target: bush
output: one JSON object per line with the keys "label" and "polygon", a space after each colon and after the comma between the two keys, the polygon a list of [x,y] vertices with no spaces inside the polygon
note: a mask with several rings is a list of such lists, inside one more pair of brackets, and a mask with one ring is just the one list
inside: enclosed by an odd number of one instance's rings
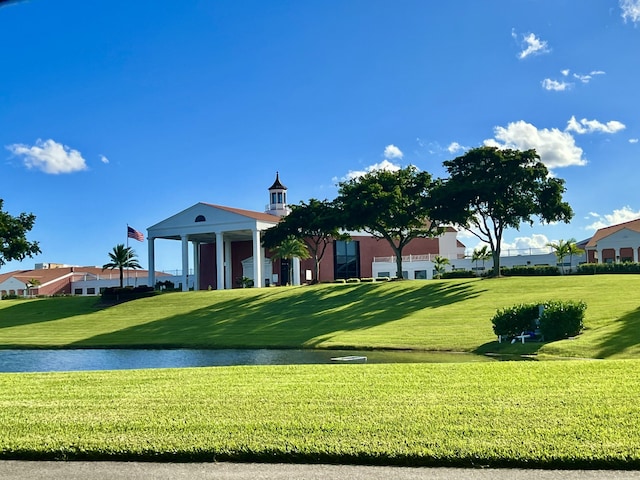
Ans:
{"label": "bush", "polygon": [[[540,335],[547,341],[553,341],[577,335],[582,331],[584,314],[586,307],[585,302],[557,301],[548,301],[540,304],[536,303],[530,304],[521,304],[498,310],[492,319],[494,334],[504,336],[513,337],[524,332],[535,332],[539,329]],[[544,308],[541,315],[539,308],[541,304]]]}
{"label": "bush", "polygon": [[540,328],[546,341],[552,341],[575,336],[579,334],[583,328],[584,313],[586,309],[586,305],[583,301],[575,302],[569,302],[554,301],[545,303],[545,307],[540,319]]}
{"label": "bush", "polygon": [[154,287],[144,286],[139,286],[134,288],[130,286],[121,288],[119,287],[108,287],[103,290],[102,297],[103,301],[111,303],[116,302],[122,302],[154,295]]}
{"label": "bush", "polygon": [[636,274],[640,273],[640,263],[635,263],[626,262],[622,263],[587,263],[579,265],[576,273],[585,275],[602,274]]}
{"label": "bush", "polygon": [[20,297],[16,294],[3,294],[2,296],[2,300],[12,300],[17,299]]}
{"label": "bush", "polygon": [[498,310],[492,319],[494,333],[497,335],[508,336],[513,336],[520,335],[522,332],[535,330],[536,326],[535,323],[539,313],[539,309],[538,304],[522,304]]}
{"label": "bush", "polygon": [[500,269],[501,275],[506,276],[555,276],[560,275],[560,269],[556,266],[516,266],[514,267],[503,267]]}
{"label": "bush", "polygon": [[472,271],[466,270],[454,270],[456,271],[451,271],[445,272],[441,274],[441,278],[445,279],[464,278],[475,278],[476,274]]}

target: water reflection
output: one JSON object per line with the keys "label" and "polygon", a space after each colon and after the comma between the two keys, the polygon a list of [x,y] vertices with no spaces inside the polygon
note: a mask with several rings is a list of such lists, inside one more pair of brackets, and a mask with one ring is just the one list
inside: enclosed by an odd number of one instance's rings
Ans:
{"label": "water reflection", "polygon": [[491,361],[488,357],[461,353],[449,353],[390,351],[301,350],[289,349],[234,349],[212,350],[176,349],[70,349],[64,350],[0,350],[0,372],[33,372],[134,369],[245,365],[325,364],[332,363],[331,358],[343,356],[367,356],[367,363],[439,363]]}

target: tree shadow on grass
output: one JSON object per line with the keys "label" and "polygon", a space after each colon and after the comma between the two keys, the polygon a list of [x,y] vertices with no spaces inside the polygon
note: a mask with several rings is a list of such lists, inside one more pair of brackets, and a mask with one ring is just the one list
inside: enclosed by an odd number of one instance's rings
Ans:
{"label": "tree shadow on grass", "polygon": [[613,355],[621,353],[634,348],[638,349],[640,342],[640,307],[635,310],[628,313],[615,321],[615,328],[612,328],[610,333],[602,340],[598,346],[600,349],[597,354],[597,358],[607,358]]}
{"label": "tree shadow on grass", "polygon": [[470,284],[426,283],[418,288],[395,287],[383,284],[355,284],[305,287],[294,290],[282,289],[268,289],[254,296],[220,300],[205,307],[89,338],[76,343],[72,346],[111,346],[217,348],[266,347],[304,347],[311,348],[341,332],[365,329],[402,319],[421,309],[435,308],[469,299],[480,294],[478,287]]}
{"label": "tree shadow on grass", "polygon": [[96,303],[95,297],[56,297],[52,298],[45,298],[33,300],[3,300],[3,302],[15,302],[14,304],[0,309],[0,329],[53,321],[73,317],[77,315],[83,315],[103,308]]}

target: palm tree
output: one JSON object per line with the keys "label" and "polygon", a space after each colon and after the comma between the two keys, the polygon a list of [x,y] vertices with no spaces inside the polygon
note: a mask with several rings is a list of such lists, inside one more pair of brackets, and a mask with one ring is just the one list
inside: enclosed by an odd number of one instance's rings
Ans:
{"label": "palm tree", "polygon": [[27,295],[29,295],[31,289],[40,285],[41,283],[38,279],[34,278],[32,278],[28,280],[26,286],[27,291]]}
{"label": "palm tree", "polygon": [[478,268],[478,261],[482,260],[483,264],[483,272],[485,265],[485,261],[491,257],[491,253],[489,250],[487,244],[478,249],[474,249],[472,256],[472,261],[476,263],[476,275]]}
{"label": "palm tree", "polygon": [[547,246],[552,248],[557,258],[558,262],[561,266],[561,273],[563,274],[565,273],[563,259],[570,254],[570,242],[575,242],[575,239],[571,239],[567,241],[561,239],[557,242],[551,242],[546,244]]}
{"label": "palm tree", "polygon": [[443,272],[444,274],[445,270],[445,266],[449,264],[450,262],[448,258],[437,255],[434,258],[434,268],[436,272],[436,278],[440,279]]}
{"label": "palm tree", "polygon": [[[277,259],[290,260],[294,258],[306,259],[311,257],[307,247],[303,241],[292,236],[289,236],[280,243],[273,251],[272,259]],[[292,262],[289,262],[289,269],[288,273],[290,282],[292,281],[293,267]]]}
{"label": "palm tree", "polygon": [[[570,264],[571,266],[572,264],[572,257],[575,255],[583,255],[586,251],[577,246],[576,239],[572,238],[568,240],[569,248],[568,246],[568,251],[570,259]],[[572,268],[570,265],[570,267],[570,272]]]}
{"label": "palm tree", "polygon": [[137,256],[131,246],[126,248],[124,244],[118,244],[113,249],[113,251],[108,253],[111,261],[103,265],[102,270],[109,269],[119,269],[120,277],[120,288],[123,288],[123,273],[125,268],[134,269],[142,269],[136,257]]}

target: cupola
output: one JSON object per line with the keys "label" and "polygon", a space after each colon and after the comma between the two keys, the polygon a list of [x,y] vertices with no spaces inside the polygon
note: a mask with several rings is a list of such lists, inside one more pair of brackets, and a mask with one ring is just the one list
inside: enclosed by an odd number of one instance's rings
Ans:
{"label": "cupola", "polygon": [[270,200],[266,210],[266,213],[281,217],[290,213],[290,209],[287,205],[287,189],[280,181],[278,172],[276,172],[276,178],[273,184],[269,189],[269,198]]}

